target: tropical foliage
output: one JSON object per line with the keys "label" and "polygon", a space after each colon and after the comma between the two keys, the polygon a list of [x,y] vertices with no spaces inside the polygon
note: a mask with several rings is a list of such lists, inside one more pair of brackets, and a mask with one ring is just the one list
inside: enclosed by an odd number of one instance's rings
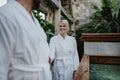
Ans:
{"label": "tropical foliage", "polygon": [[92,5],[92,7],[95,11],[93,15],[91,17],[89,22],[85,24],[78,26],[80,27],[76,29],[76,32],[79,33],[116,33],[120,32],[120,3],[119,5],[118,0],[101,0],[101,5],[100,7],[95,4]]}
{"label": "tropical foliage", "polygon": [[93,4],[92,7],[93,8],[95,12],[93,14],[90,18],[90,21],[89,22],[79,26],[76,30],[76,38],[78,46],[78,50],[80,58],[81,59],[84,52],[83,49],[84,49],[83,44],[83,42],[81,42],[81,33],[119,33],[120,31],[120,4],[116,1],[118,0],[101,0],[101,6],[97,6],[96,4]]}
{"label": "tropical foliage", "polygon": [[49,23],[49,22],[41,18],[43,17],[40,15],[38,10],[33,10],[33,12],[35,16],[38,20],[41,26],[44,30],[46,33],[48,39],[48,43],[50,39],[53,35],[54,37],[54,24],[53,23]]}

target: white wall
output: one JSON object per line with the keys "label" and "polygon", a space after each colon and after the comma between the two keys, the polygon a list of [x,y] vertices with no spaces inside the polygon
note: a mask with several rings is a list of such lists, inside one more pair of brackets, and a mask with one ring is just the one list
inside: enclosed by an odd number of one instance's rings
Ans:
{"label": "white wall", "polygon": [[120,42],[84,42],[84,53],[87,54],[109,54],[116,55],[120,55]]}

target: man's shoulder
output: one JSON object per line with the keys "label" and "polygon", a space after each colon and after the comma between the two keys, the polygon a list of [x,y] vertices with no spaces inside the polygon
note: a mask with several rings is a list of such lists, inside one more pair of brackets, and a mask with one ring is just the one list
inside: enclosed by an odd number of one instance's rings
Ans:
{"label": "man's shoulder", "polygon": [[10,15],[16,12],[15,8],[9,3],[6,4],[1,7],[0,8],[0,14],[9,15]]}
{"label": "man's shoulder", "polygon": [[[6,4],[0,7],[0,12],[3,12],[9,9],[10,8],[9,4]],[[12,11],[12,10],[11,9],[11,11]]]}

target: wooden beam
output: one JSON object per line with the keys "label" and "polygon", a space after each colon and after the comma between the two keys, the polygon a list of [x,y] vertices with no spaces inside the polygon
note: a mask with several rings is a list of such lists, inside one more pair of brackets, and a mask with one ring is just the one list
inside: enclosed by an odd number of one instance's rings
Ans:
{"label": "wooden beam", "polygon": [[88,42],[88,41],[91,42],[120,42],[120,33],[82,33],[81,36],[81,41]]}
{"label": "wooden beam", "polygon": [[90,63],[97,64],[120,64],[120,57],[114,57],[102,56],[90,56]]}

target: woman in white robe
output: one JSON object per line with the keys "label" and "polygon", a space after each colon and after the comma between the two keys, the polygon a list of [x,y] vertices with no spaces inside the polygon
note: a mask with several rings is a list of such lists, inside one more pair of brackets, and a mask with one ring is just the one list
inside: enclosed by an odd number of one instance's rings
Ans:
{"label": "woman in white robe", "polygon": [[[0,8],[0,80],[51,80],[51,75],[50,66],[48,62],[49,56],[49,47],[47,41],[47,39],[45,33],[41,27],[39,23],[32,13],[31,11],[34,6],[32,5],[35,5],[31,3],[35,2],[38,3],[39,6],[40,0],[33,0],[33,2],[32,1],[32,0],[15,0],[11,1],[10,1],[5,5],[1,7]],[[39,2],[36,2],[37,1]]]}
{"label": "woman in white robe", "polygon": [[67,35],[67,33],[69,29],[69,25],[67,20],[62,20],[59,25],[59,33],[58,35],[51,38],[49,46],[50,48],[50,57],[53,62],[54,59],[53,68],[53,80],[73,80],[73,75],[74,73],[77,69],[79,65],[79,61],[77,48],[76,41],[73,37]]}

